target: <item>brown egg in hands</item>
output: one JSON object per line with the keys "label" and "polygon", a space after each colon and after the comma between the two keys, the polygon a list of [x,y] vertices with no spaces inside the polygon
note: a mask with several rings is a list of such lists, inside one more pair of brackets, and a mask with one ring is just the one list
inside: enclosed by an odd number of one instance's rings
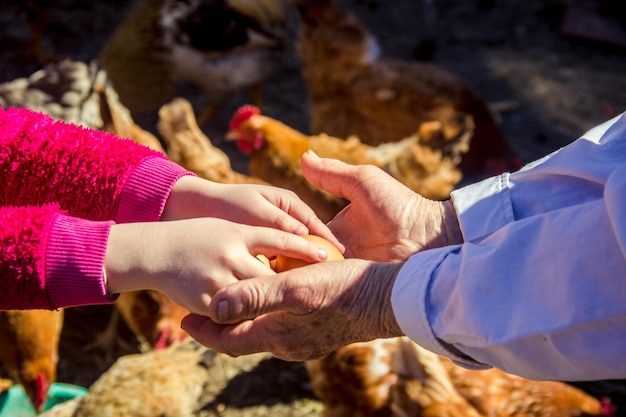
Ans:
{"label": "brown egg in hands", "polygon": [[[345,258],[340,251],[331,243],[319,236],[313,235],[302,235],[302,237],[308,240],[326,251],[328,255],[326,261],[342,260]],[[301,259],[288,257],[283,255],[277,255],[275,261],[275,268],[276,272],[281,272],[308,265],[311,263]]]}
{"label": "brown egg in hands", "polygon": [[257,254],[259,255],[256,255],[256,258],[268,267],[272,268],[270,269],[275,269],[273,263],[275,262],[270,261],[270,259],[266,256],[261,254]]}

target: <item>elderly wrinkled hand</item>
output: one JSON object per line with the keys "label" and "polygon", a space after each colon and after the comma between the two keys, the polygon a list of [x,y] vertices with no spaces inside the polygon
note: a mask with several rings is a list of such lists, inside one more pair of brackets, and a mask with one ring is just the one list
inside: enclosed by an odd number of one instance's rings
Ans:
{"label": "elderly wrinkled hand", "polygon": [[418,251],[463,242],[454,207],[450,201],[441,202],[429,200],[414,192],[380,169],[373,166],[363,165],[349,165],[337,160],[317,157],[313,152],[306,152],[302,158],[302,168],[305,176],[311,183],[332,194],[345,198],[351,202],[327,225],[346,248],[345,256],[385,262],[403,261]]}
{"label": "elderly wrinkled hand", "polygon": [[402,334],[393,314],[391,306],[390,295],[394,280],[402,264],[398,263],[375,263],[363,260],[351,259],[314,264],[271,276],[260,277],[234,283],[216,293],[209,307],[209,317],[190,315],[183,320],[182,328],[202,344],[233,356],[262,352],[271,352],[277,357],[285,360],[298,361],[322,357],[340,347],[353,342],[370,340],[375,338],[398,336]]}

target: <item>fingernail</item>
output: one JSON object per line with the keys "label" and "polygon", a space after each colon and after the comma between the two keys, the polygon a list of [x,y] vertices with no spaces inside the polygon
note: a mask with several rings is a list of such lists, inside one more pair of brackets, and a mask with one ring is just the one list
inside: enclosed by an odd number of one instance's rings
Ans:
{"label": "fingernail", "polygon": [[318,249],[318,255],[321,260],[325,260],[328,256],[327,250],[319,248],[321,249]]}
{"label": "fingernail", "polygon": [[306,155],[307,154],[311,156],[318,157],[319,159],[319,156],[312,150],[310,149],[306,151]]}
{"label": "fingernail", "polygon": [[219,322],[224,322],[230,319],[231,315],[230,306],[230,302],[227,300],[221,300],[218,304],[217,314]]}

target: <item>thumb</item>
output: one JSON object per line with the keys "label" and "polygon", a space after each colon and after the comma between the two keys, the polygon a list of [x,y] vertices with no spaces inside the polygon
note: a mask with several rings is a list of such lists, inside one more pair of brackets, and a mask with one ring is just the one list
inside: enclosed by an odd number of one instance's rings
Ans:
{"label": "thumb", "polygon": [[230,324],[257,317],[266,313],[278,310],[283,310],[288,307],[284,296],[287,292],[286,280],[282,279],[280,275],[248,279],[234,283],[220,290],[214,295],[208,308],[208,316],[217,324]]}
{"label": "thumb", "polygon": [[326,158],[321,158],[310,149],[302,155],[301,165],[304,176],[312,184],[334,195],[350,200],[351,190],[355,189],[358,183],[357,169],[356,166],[348,164],[336,159]]}

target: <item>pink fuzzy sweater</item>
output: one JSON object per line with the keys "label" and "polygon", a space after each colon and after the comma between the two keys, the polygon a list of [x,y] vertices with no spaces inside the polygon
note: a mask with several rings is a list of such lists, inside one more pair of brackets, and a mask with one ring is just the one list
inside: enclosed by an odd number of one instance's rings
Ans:
{"label": "pink fuzzy sweater", "polygon": [[0,309],[53,309],[71,306],[112,302],[114,298],[108,296],[103,282],[102,269],[109,231],[114,223],[155,221],[159,219],[172,186],[182,175],[194,175],[166,159],[164,155],[132,142],[106,133],[56,121],[47,116],[24,109],[0,110]]}

